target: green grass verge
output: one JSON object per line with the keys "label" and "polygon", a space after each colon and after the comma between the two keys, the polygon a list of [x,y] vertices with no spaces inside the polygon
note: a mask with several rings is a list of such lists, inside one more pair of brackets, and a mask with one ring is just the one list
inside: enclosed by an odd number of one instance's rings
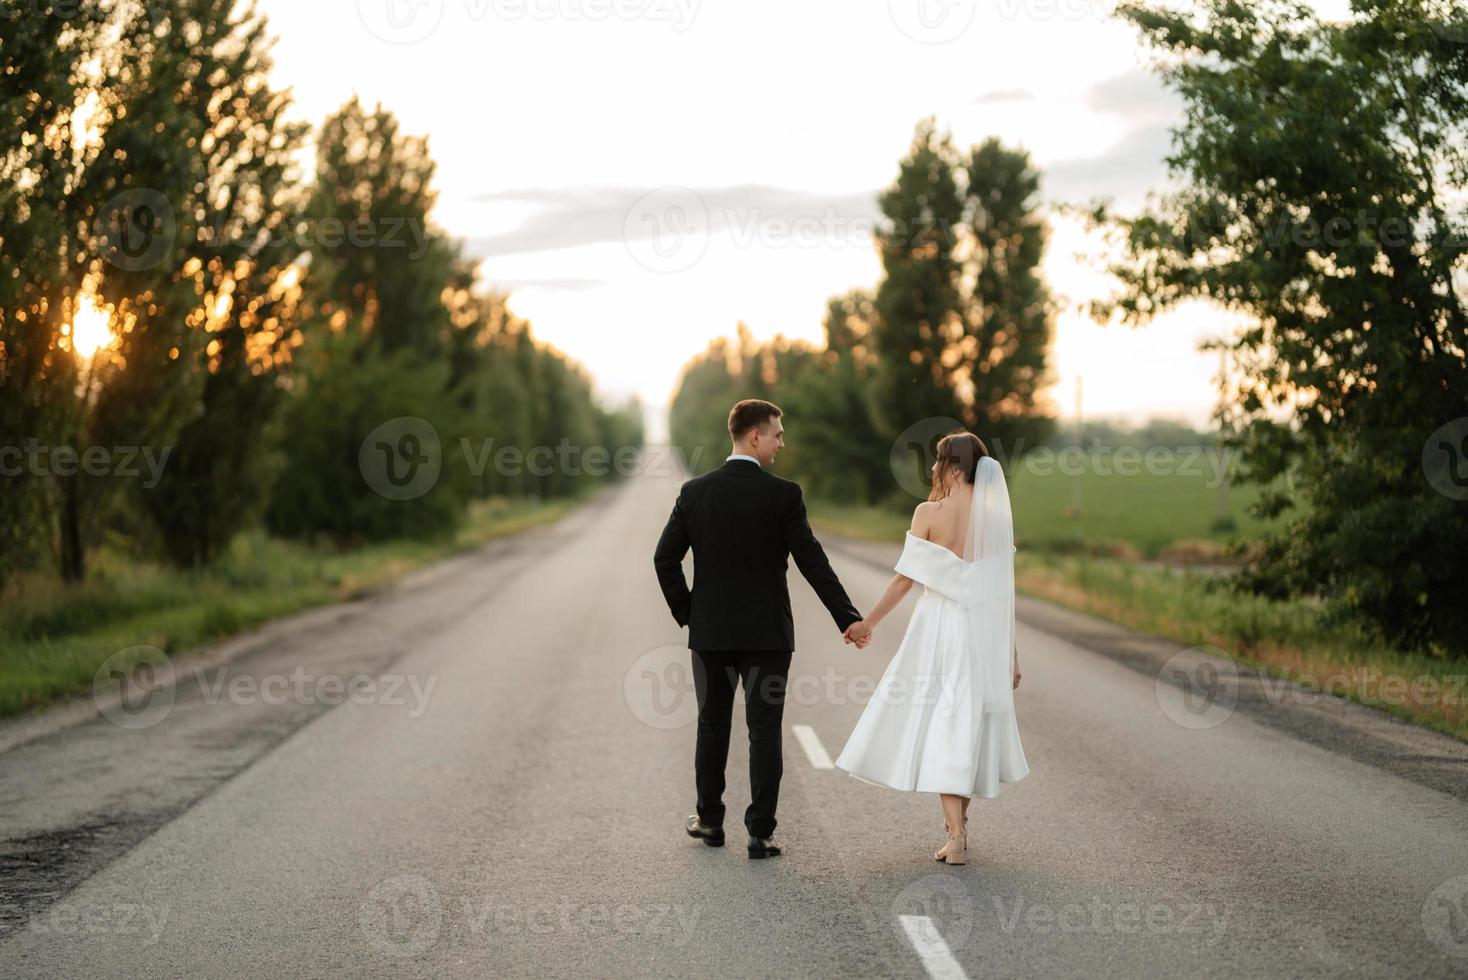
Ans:
{"label": "green grass verge", "polygon": [[15,583],[0,600],[0,718],[24,712],[88,690],[99,666],[114,653],[135,646],[153,646],[170,654],[228,636],[268,620],[371,592],[426,564],[494,539],[557,520],[584,501],[585,496],[544,502],[513,499],[475,501],[456,535],[436,541],[393,541],[342,551],[274,539],[258,532],[241,535],[222,559],[204,570],[185,571],[132,559],[105,547],[94,554],[88,582],[68,586],[50,577],[30,576]]}
{"label": "green grass verge", "polygon": [[[1322,626],[1316,606],[1303,600],[1279,602],[1231,592],[1209,574],[1141,566],[1128,560],[1027,550],[1022,545],[1017,564],[1017,584],[1020,592],[1188,646],[1208,646],[1237,661],[1300,684],[1313,691],[1340,695],[1467,741],[1468,663],[1408,653],[1390,648],[1349,627]],[[860,539],[897,543],[909,524],[901,516],[821,506],[813,521],[823,530]]]}
{"label": "green grass verge", "polygon": [[[1216,451],[1162,452],[1151,465],[1140,449],[1125,453],[1091,453],[1083,466],[1077,457],[1034,454],[1013,462],[1007,470],[1017,539],[1022,549],[1200,563],[1224,561],[1232,544],[1256,540],[1273,525],[1248,513],[1259,494],[1258,487],[1240,484],[1219,489],[1225,460]],[[840,524],[894,531],[899,538],[908,525],[915,499],[891,509],[819,501],[819,509],[833,529]],[[1080,510],[1074,509],[1079,492]]]}
{"label": "green grass verge", "polygon": [[[1220,490],[1225,460],[1215,451],[1163,453],[1150,473],[1139,450],[1134,456],[1092,454],[1079,478],[1061,471],[1062,462],[1046,467],[1043,460],[1022,460],[1012,467],[1009,479],[1017,540],[1023,549],[1086,552],[1133,558],[1220,559],[1231,544],[1259,539],[1272,525],[1248,513],[1260,490],[1253,485],[1230,485]],[[1074,510],[1078,486],[1080,511]]]}

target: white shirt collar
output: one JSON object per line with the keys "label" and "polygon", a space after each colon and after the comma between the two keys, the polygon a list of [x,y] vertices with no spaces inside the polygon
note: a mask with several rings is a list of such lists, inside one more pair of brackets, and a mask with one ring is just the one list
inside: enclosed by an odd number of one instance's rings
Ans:
{"label": "white shirt collar", "polygon": [[753,462],[757,465],[761,465],[757,458],[743,454],[733,454],[726,458],[726,462],[734,460],[743,460]]}

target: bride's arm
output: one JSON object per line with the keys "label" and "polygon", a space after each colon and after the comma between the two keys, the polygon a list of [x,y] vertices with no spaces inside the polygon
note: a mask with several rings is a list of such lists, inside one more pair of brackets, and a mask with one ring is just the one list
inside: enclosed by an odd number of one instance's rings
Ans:
{"label": "bride's arm", "polygon": [[868,627],[875,628],[907,595],[913,584],[913,580],[897,573],[890,581],[881,597],[864,622]]}
{"label": "bride's arm", "polygon": [[[907,595],[914,584],[913,580],[898,573],[889,582],[883,594],[864,622],[866,626],[874,629]],[[914,512],[911,528],[911,533],[915,536],[926,539],[929,528],[929,509],[920,503]]]}

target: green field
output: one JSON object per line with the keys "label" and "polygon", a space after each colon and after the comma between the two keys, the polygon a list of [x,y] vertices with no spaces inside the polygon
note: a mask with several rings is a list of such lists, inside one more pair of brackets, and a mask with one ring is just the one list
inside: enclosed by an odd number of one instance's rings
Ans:
{"label": "green field", "polygon": [[[1223,560],[1230,544],[1257,540],[1269,525],[1250,515],[1249,506],[1259,497],[1257,487],[1233,485],[1219,491],[1221,460],[1216,450],[1198,454],[1172,453],[1150,472],[1140,452],[1134,461],[1105,454],[1091,454],[1084,465],[1061,464],[1042,455],[1020,460],[1007,467],[1018,546],[1033,551],[1092,554],[1128,558],[1159,558],[1187,562]],[[845,524],[863,535],[881,529],[897,542],[910,522],[911,508],[886,509],[825,500],[811,505],[834,530]],[[1081,504],[1079,514],[1073,510],[1078,484]],[[1077,469],[1084,471],[1079,477],[1069,474]]]}
{"label": "green field", "polygon": [[49,576],[25,576],[0,596],[0,717],[17,714],[87,690],[99,665],[114,653],[136,646],[150,646],[172,653],[230,635],[267,620],[313,607],[370,593],[410,571],[458,551],[559,518],[580,503],[584,496],[539,503],[520,498],[476,501],[456,535],[437,541],[383,543],[346,551],[309,547],[250,532],[235,539],[228,555],[205,570],[189,572],[131,558],[105,548],[96,553],[88,582],[68,586]]}
{"label": "green field", "polygon": [[[1228,491],[1226,512],[1236,525],[1227,531],[1216,527],[1220,500],[1211,473],[1108,475],[1092,465],[1081,479],[1082,511],[1078,518],[1070,511],[1075,477],[1018,466],[1009,473],[1018,547],[1017,584],[1021,592],[1189,646],[1207,645],[1235,659],[1313,689],[1336,693],[1468,740],[1468,711],[1456,693],[1468,687],[1462,663],[1394,650],[1350,626],[1322,623],[1318,604],[1303,600],[1279,602],[1231,591],[1213,575],[1140,563],[1140,558],[1160,558],[1183,565],[1220,559],[1229,543],[1256,540],[1267,527],[1245,511],[1258,490],[1233,487]],[[817,500],[810,503],[811,520],[821,531],[898,545],[910,521],[910,511]]]}

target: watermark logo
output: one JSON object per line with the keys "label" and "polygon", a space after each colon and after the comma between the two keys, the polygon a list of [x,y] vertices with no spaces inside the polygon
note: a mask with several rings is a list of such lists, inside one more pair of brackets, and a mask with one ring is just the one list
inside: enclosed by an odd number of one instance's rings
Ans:
{"label": "watermark logo", "polygon": [[1468,417],[1460,417],[1440,427],[1426,440],[1422,455],[1422,467],[1429,484],[1440,494],[1454,500],[1468,500]]}
{"label": "watermark logo", "polygon": [[441,21],[444,13],[444,0],[357,0],[358,18],[369,32],[384,42],[401,45],[417,43],[434,33]]}
{"label": "watermark logo", "polygon": [[1179,726],[1195,730],[1209,729],[1219,726],[1232,715],[1237,704],[1239,692],[1239,675],[1237,667],[1224,652],[1214,647],[1202,646],[1181,651],[1168,659],[1159,672],[1154,685],[1157,702],[1164,715]]}
{"label": "watermark logo", "polygon": [[943,44],[956,39],[968,30],[974,20],[977,4],[963,0],[889,0],[889,8],[893,21],[902,33],[913,40],[925,44]]}
{"label": "watermark logo", "polygon": [[1023,926],[1025,932],[1038,935],[1069,934],[1116,935],[1209,935],[1208,945],[1216,944],[1227,930],[1228,912],[1210,903],[1194,903],[1175,905],[1159,902],[1112,901],[1096,895],[1087,903],[1076,901],[1055,906],[1028,902],[1021,896],[1008,903],[1002,896],[994,895],[991,899],[997,921],[1005,934],[1012,934]]}
{"label": "watermark logo", "polygon": [[708,246],[710,223],[707,207],[697,193],[687,187],[664,187],[639,198],[626,214],[624,222],[624,241],[633,258],[646,269],[659,274],[686,271],[701,259]]}
{"label": "watermark logo", "polygon": [[151,646],[135,646],[118,651],[104,661],[94,675],[92,689],[94,703],[106,718],[118,727],[129,730],[140,730],[152,727],[165,719],[172,711],[176,696],[176,678],[172,661],[163,651]]}
{"label": "watermark logo", "polygon": [[671,644],[653,648],[636,659],[624,675],[624,700],[638,720],[655,729],[670,730],[688,726],[697,719],[698,705],[690,650],[685,646]]}
{"label": "watermark logo", "polygon": [[1440,949],[1449,955],[1461,958],[1468,958],[1468,875],[1460,875],[1441,884],[1429,894],[1422,908],[1421,918],[1424,929],[1429,939]]}
{"label": "watermark logo", "polygon": [[961,879],[948,875],[935,874],[922,877],[904,887],[892,903],[892,908],[902,932],[936,930],[950,948],[959,948],[966,944],[974,928],[976,916],[972,897]]}
{"label": "watermark logo", "polygon": [[136,188],[116,194],[102,206],[94,222],[93,229],[102,258],[120,270],[135,272],[154,268],[163,262],[171,251],[177,236],[177,223],[171,203],[161,192],[147,188]]}
{"label": "watermark logo", "polygon": [[359,909],[358,921],[362,934],[375,949],[391,957],[409,957],[422,954],[434,946],[438,939],[442,924],[442,909],[438,894],[432,882],[422,875],[410,874],[386,879],[375,886]]}
{"label": "watermark logo", "polygon": [[12,923],[37,935],[62,939],[70,943],[97,941],[117,944],[119,940],[136,940],[140,946],[153,947],[160,939],[171,915],[171,906],[129,902],[99,904],[83,902],[60,901],[37,913],[27,913],[20,906],[0,904],[0,923]]}
{"label": "watermark logo", "polygon": [[963,423],[950,417],[929,417],[910,425],[894,441],[889,452],[889,465],[895,481],[906,492],[919,499],[927,499],[932,487],[931,468],[935,460],[936,443],[944,435],[964,428]]}
{"label": "watermark logo", "polygon": [[437,430],[424,418],[409,416],[391,419],[372,430],[363,441],[359,450],[359,469],[368,486],[385,498],[400,501],[412,500],[424,495],[436,486],[442,469],[443,453]]}
{"label": "watermark logo", "polygon": [[93,698],[102,714],[119,727],[135,730],[150,727],[165,719],[174,707],[181,687],[192,695],[190,677],[200,702],[211,707],[224,703],[239,706],[299,706],[376,705],[405,708],[409,718],[417,719],[428,711],[438,675],[315,672],[298,665],[290,670],[257,675],[238,670],[227,664],[211,669],[197,663],[186,671],[176,668],[171,658],[159,649],[147,645],[121,650],[104,661],[94,676]]}
{"label": "watermark logo", "polygon": [[148,446],[88,446],[82,449],[72,446],[47,446],[30,437],[24,445],[0,446],[0,476],[13,478],[21,475],[71,477],[83,474],[90,477],[116,477],[141,480],[141,486],[148,490],[154,489],[160,482],[173,447],[165,446],[158,450]]}

